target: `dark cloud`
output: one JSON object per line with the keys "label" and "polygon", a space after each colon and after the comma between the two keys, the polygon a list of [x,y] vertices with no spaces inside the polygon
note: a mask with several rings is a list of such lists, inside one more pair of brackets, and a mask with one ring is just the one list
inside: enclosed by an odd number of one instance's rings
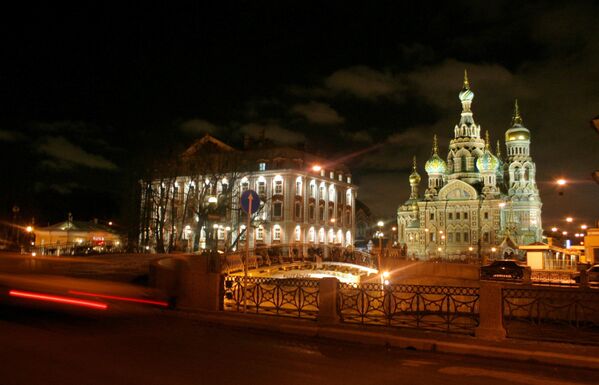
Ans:
{"label": "dark cloud", "polygon": [[311,123],[327,125],[335,125],[343,123],[346,120],[341,115],[328,104],[312,101],[308,102],[310,103],[296,104],[291,108],[292,112],[303,116]]}
{"label": "dark cloud", "polygon": [[6,130],[0,130],[0,141],[9,142],[14,142],[22,139],[24,137],[19,132]]}
{"label": "dark cloud", "polygon": [[264,136],[264,138],[269,139],[280,144],[295,144],[306,141],[304,134],[281,127],[279,123],[275,121],[268,121],[263,123],[250,123],[243,125],[240,129],[241,133],[246,134],[252,137],[257,138]]}
{"label": "dark cloud", "polygon": [[193,135],[198,135],[207,133],[213,135],[218,135],[220,131],[219,127],[212,123],[206,120],[202,119],[192,119],[182,122],[178,127],[185,133]]}
{"label": "dark cloud", "polygon": [[94,169],[114,170],[118,168],[114,163],[99,155],[90,153],[66,139],[66,138],[60,136],[58,137],[48,137],[41,141],[38,148],[38,151],[51,157],[60,162],[65,162]]}
{"label": "dark cloud", "polygon": [[356,97],[373,100],[379,97],[384,97],[393,95],[398,96],[402,90],[402,85],[393,75],[387,72],[381,72],[365,66],[364,65],[337,70],[324,80],[324,84],[330,89],[334,91],[348,93]]}

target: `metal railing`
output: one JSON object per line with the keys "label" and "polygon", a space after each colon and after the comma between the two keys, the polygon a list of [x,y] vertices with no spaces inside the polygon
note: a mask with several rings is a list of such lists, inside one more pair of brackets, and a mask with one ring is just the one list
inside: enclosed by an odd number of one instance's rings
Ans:
{"label": "metal railing", "polygon": [[[277,246],[260,247],[250,250],[250,256],[248,260],[248,269],[254,269],[276,265],[281,265],[299,262],[337,262],[348,263],[368,267],[376,267],[377,257],[373,255],[353,249],[351,250],[344,248],[333,246],[323,246],[318,248],[302,244],[282,244]],[[244,252],[235,252],[237,253],[222,254],[220,257],[220,267],[221,271],[229,274],[243,271],[243,261],[245,257]],[[324,248],[328,248],[326,254]]]}
{"label": "metal railing", "polygon": [[360,285],[340,283],[338,289],[338,310],[342,322],[412,328],[472,334],[479,323],[478,307],[479,303],[479,289],[471,287],[435,286],[403,285],[362,284]]}
{"label": "metal railing", "polygon": [[567,286],[578,285],[575,281],[573,272],[569,271],[549,270],[533,270],[531,276],[531,281],[536,284],[555,285],[563,285]]}
{"label": "metal railing", "polygon": [[509,337],[573,341],[585,343],[599,343],[599,292],[591,289],[553,288],[502,288],[504,324]]}
{"label": "metal railing", "polygon": [[[286,316],[301,318],[316,319],[318,315],[319,303],[319,281],[306,279],[276,279],[248,277],[246,290],[247,300],[247,313],[253,313]],[[225,278],[224,287],[225,291],[224,310],[242,312],[244,308],[243,290],[244,277],[230,276]]]}

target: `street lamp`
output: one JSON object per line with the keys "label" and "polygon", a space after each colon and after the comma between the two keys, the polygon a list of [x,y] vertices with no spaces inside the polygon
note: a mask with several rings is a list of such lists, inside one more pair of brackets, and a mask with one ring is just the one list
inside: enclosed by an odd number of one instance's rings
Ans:
{"label": "street lamp", "polygon": [[551,230],[553,232],[557,232],[558,230],[558,228],[556,227],[552,227]]}
{"label": "street lamp", "polygon": [[585,224],[584,224],[579,227],[583,230],[585,230],[589,227]]}
{"label": "street lamp", "polygon": [[568,183],[567,182],[565,179],[561,178],[557,180],[556,179],[556,184],[560,186],[564,186]]}
{"label": "street lamp", "polygon": [[491,259],[494,260],[495,252],[497,251],[496,247],[492,247],[491,250],[492,254],[491,255]]}
{"label": "street lamp", "polygon": [[573,218],[571,217],[567,217],[566,220],[568,223],[572,223],[573,222]]}

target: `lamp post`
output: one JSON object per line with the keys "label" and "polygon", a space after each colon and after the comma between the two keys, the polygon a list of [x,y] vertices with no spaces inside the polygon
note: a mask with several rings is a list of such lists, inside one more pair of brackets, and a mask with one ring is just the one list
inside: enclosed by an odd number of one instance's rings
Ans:
{"label": "lamp post", "polygon": [[382,263],[381,265],[382,257],[382,243],[383,233],[382,229],[384,225],[384,221],[378,221],[377,224],[379,230],[374,234],[378,237],[379,241],[378,265],[379,272],[380,271],[382,270]]}

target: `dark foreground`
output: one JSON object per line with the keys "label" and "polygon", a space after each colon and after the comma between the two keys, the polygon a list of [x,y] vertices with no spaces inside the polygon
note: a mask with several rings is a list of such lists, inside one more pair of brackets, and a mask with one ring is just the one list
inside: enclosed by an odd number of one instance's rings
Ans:
{"label": "dark foreground", "polygon": [[550,385],[599,383],[599,372],[588,370],[407,351],[367,347],[214,327],[193,320],[170,317],[160,311],[135,305],[117,305],[105,311],[27,308],[3,304],[0,308],[0,381],[1,385],[138,384],[148,385],[187,384],[405,384],[486,384],[527,384]]}

